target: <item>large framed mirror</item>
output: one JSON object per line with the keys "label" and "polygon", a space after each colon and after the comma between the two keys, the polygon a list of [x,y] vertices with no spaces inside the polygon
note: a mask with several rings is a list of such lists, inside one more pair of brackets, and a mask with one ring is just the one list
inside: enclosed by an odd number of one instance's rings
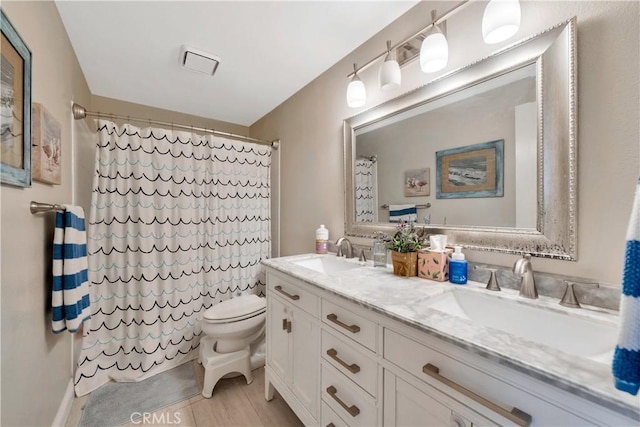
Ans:
{"label": "large framed mirror", "polygon": [[416,219],[417,226],[426,228],[429,234],[448,234],[449,241],[467,248],[576,261],[577,169],[576,19],[572,18],[546,31],[516,43],[490,56],[438,78],[421,87],[344,120],[345,200],[346,235],[373,238],[375,232],[393,233],[398,218]]}

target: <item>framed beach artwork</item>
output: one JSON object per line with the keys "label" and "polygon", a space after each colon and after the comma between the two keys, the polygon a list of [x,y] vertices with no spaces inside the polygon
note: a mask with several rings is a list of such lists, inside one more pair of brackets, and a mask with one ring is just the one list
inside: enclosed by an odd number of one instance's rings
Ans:
{"label": "framed beach artwork", "polygon": [[436,198],[441,199],[495,197],[503,197],[504,193],[503,173],[504,167],[504,139],[440,151],[436,152]]}
{"label": "framed beach artwork", "polygon": [[52,184],[61,184],[61,127],[59,122],[40,104],[34,103],[32,111],[33,132],[32,137],[32,175],[34,180]]}
{"label": "framed beach artwork", "polygon": [[430,168],[425,168],[423,169],[414,169],[405,171],[404,176],[404,197],[423,196],[430,196]]}
{"label": "framed beach artwork", "polygon": [[4,11],[0,10],[1,21],[0,78],[0,180],[1,184],[8,184],[23,187],[31,187],[31,52],[5,15]]}

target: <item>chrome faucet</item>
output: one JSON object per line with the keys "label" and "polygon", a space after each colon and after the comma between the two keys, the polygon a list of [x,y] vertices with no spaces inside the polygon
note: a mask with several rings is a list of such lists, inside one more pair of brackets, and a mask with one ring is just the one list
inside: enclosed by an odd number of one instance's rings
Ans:
{"label": "chrome faucet", "polygon": [[[347,258],[354,258],[353,252],[353,248],[351,243],[346,237],[342,237],[337,240],[335,244],[338,248],[337,256],[339,257],[344,255]],[[343,243],[347,243],[346,244],[347,251],[343,252],[342,247]]]}
{"label": "chrome faucet", "polygon": [[517,260],[513,267],[513,273],[516,275],[521,276],[521,283],[519,295],[527,298],[534,299],[538,299],[538,294],[534,279],[533,269],[531,261],[531,254],[525,254],[521,259]]}

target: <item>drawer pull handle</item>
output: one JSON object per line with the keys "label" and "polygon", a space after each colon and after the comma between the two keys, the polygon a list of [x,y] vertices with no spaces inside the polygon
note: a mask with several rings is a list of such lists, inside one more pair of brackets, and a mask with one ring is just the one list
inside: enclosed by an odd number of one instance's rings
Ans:
{"label": "drawer pull handle", "polygon": [[334,423],[330,423],[325,427],[336,427]]}
{"label": "drawer pull handle", "polygon": [[507,410],[479,395],[465,388],[459,384],[443,376],[439,372],[439,368],[429,363],[422,367],[423,372],[429,376],[446,385],[484,406],[513,422],[517,425],[524,427],[530,426],[532,420],[532,416],[517,408],[514,408],[510,411]]}
{"label": "drawer pull handle", "polygon": [[284,295],[290,299],[296,301],[300,299],[300,296],[296,294],[292,295],[282,289],[282,287],[278,285],[279,286],[275,286],[275,290]]}
{"label": "drawer pull handle", "polygon": [[348,364],[340,358],[338,356],[338,351],[333,348],[331,348],[326,351],[326,354],[337,362],[342,366],[348,370],[353,374],[359,373],[360,369],[359,365],[358,365],[354,363],[350,365]]}
{"label": "drawer pull handle", "polygon": [[285,330],[287,329],[287,319],[285,318],[283,319],[282,320],[282,329]]}
{"label": "drawer pull handle", "polygon": [[286,325],[286,329],[287,333],[291,333],[292,331],[292,321],[288,320]]}
{"label": "drawer pull handle", "polygon": [[328,314],[326,318],[330,321],[347,330],[352,333],[357,333],[360,331],[360,327],[356,325],[347,325],[339,320],[336,314],[330,313],[332,314]]}
{"label": "drawer pull handle", "polygon": [[326,390],[329,395],[342,407],[353,417],[356,417],[360,412],[359,408],[355,405],[349,406],[342,401],[337,395],[337,389],[333,386],[329,386]]}

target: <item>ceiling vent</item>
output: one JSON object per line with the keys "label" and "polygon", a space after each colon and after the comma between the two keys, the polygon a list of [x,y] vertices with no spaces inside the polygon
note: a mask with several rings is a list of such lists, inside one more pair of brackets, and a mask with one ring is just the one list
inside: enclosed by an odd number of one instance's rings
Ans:
{"label": "ceiling vent", "polygon": [[187,46],[183,46],[181,56],[181,65],[185,68],[190,70],[207,74],[212,76],[216,71],[220,62],[220,58],[218,56],[193,48]]}

